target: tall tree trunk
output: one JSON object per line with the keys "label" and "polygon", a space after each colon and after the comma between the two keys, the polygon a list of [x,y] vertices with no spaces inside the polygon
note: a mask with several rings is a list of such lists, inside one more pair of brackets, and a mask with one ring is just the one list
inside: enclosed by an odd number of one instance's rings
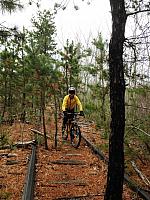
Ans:
{"label": "tall tree trunk", "polygon": [[27,93],[23,92],[22,97],[22,110],[21,117],[21,121],[23,124],[26,120],[26,116],[25,105],[26,94]]}
{"label": "tall tree trunk", "polygon": [[110,0],[111,9],[112,15],[112,37],[109,46],[109,62],[110,84],[110,98],[111,118],[111,122],[110,126],[111,130],[109,142],[109,162],[108,166],[107,185],[105,196],[104,200],[121,200],[122,198],[123,187],[124,173],[124,149],[123,145],[124,141],[125,114],[125,104],[124,100],[125,92],[124,69],[123,64],[123,48],[124,38],[126,19],[125,5],[124,0]]}
{"label": "tall tree trunk", "polygon": [[42,107],[41,105],[42,110],[42,114],[43,126],[44,137],[45,143],[45,149],[48,150],[47,135],[46,131],[45,116],[45,92],[44,88],[41,88],[41,101]]}
{"label": "tall tree trunk", "polygon": [[2,119],[0,120],[3,120],[6,110],[7,104],[7,78],[5,75],[4,81],[5,79],[4,84],[4,104],[3,102],[4,106],[3,104],[3,109],[1,117]]}
{"label": "tall tree trunk", "polygon": [[24,40],[23,39],[25,38],[22,38],[21,42],[22,44],[22,48],[21,52],[22,56],[23,72],[23,87],[22,102],[22,106],[21,121],[24,123],[26,120],[26,104],[25,101],[26,103],[26,99],[25,84],[26,84],[25,81],[25,72],[24,59],[23,44]]}
{"label": "tall tree trunk", "polygon": [[58,122],[57,115],[58,111],[57,104],[57,100],[56,95],[54,90],[54,95],[55,109],[54,113],[55,125],[55,148],[57,148],[58,138]]}
{"label": "tall tree trunk", "polygon": [[68,88],[69,90],[68,81],[68,64],[67,62],[65,67],[65,71],[66,85],[66,94],[68,94]]}

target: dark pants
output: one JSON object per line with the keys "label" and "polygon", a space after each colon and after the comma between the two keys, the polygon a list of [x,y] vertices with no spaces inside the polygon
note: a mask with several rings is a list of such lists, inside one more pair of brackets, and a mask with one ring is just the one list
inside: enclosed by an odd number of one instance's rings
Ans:
{"label": "dark pants", "polygon": [[68,119],[72,117],[72,115],[69,115],[67,113],[68,113],[72,113],[73,114],[74,113],[74,109],[70,110],[67,110],[67,112],[66,114],[65,113],[63,117],[63,122],[62,129],[65,128],[66,124],[68,120]]}

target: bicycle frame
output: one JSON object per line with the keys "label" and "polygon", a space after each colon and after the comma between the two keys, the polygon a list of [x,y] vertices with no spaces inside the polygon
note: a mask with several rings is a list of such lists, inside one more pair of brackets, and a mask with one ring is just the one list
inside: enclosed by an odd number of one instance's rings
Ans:
{"label": "bicycle frame", "polygon": [[77,116],[81,114],[79,113],[75,112],[73,113],[69,113],[67,114],[71,116],[68,120],[69,123],[72,124],[77,124]]}
{"label": "bicycle frame", "polygon": [[77,122],[77,115],[79,115],[79,113],[76,112],[72,113],[68,113],[68,117],[70,114],[70,118],[69,116],[66,124],[65,134],[63,135],[63,139],[66,140],[67,140],[69,134],[70,138],[70,141],[73,147],[78,148],[80,144],[81,140],[81,133],[80,128]]}
{"label": "bicycle frame", "polygon": [[68,117],[70,114],[70,119],[69,117],[66,124],[67,126],[67,131],[70,135],[70,131],[72,124],[77,124],[76,118],[79,113],[67,113]]}

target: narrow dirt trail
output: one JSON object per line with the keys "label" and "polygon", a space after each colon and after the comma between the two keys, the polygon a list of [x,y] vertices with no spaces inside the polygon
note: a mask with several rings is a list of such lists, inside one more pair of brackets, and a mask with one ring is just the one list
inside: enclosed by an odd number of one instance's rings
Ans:
{"label": "narrow dirt trail", "polygon": [[[36,170],[34,199],[41,200],[73,200],[79,199],[96,200],[100,200],[104,199],[104,194],[106,185],[107,165],[98,157],[97,157],[82,139],[80,147],[76,149],[71,146],[69,142],[62,143],[61,138],[61,119],[59,119],[58,134],[58,147],[54,149],[54,143],[55,127],[54,123],[47,123],[47,129],[49,138],[48,141],[48,145],[49,149],[45,151],[44,144],[40,144],[36,146],[37,161],[36,164]],[[21,199],[25,181],[31,150],[30,146],[26,149],[5,149],[0,151],[0,166],[1,164],[0,173],[0,199],[4,199],[6,195],[11,199]],[[19,142],[26,142],[35,139],[31,129],[36,128],[32,125],[17,122],[12,126],[8,126],[10,137],[14,143]],[[98,148],[105,145],[106,141],[102,138],[102,134],[96,130],[94,123],[85,121],[81,122],[81,131],[86,138]],[[123,200],[139,200],[141,199],[138,195],[133,193],[125,184],[123,194]],[[7,160],[18,161],[11,165],[7,165]],[[9,154],[16,156],[8,158],[10,157],[6,155]],[[41,136],[40,140],[43,141],[43,136]],[[105,154],[107,157],[107,153],[105,150]]]}
{"label": "narrow dirt trail", "polygon": [[103,199],[104,192],[104,188],[106,177],[106,167],[104,163],[96,157],[86,145],[82,140],[81,145],[78,149],[73,148],[69,143],[63,144],[58,150],[52,149],[47,151],[43,149],[38,149],[38,156],[37,170],[36,183],[35,192],[36,190],[35,199],[45,200],[43,199],[78,199],[92,199],[99,200]]}
{"label": "narrow dirt trail", "polygon": [[[61,138],[60,124],[59,123],[58,140],[58,146],[56,150],[54,147],[54,139],[55,127],[53,123],[53,127],[49,125],[49,134],[48,145],[49,149],[45,150],[44,144],[39,144],[36,148],[37,160],[36,165],[34,199],[41,200],[70,200],[74,199],[100,200],[104,199],[104,194],[105,190],[107,169],[107,165],[95,155],[82,139],[80,147],[76,149],[71,146],[69,142],[62,143]],[[0,180],[4,180],[0,185],[0,197],[3,197],[5,195],[9,195],[10,199],[21,199],[22,194],[25,182],[25,178],[27,173],[28,163],[28,158],[30,158],[31,151],[31,147],[25,149],[18,149],[16,148],[12,150],[1,150],[1,154],[6,153],[16,154],[16,158],[8,158],[10,159],[19,161],[19,164],[11,165],[6,165],[7,157],[2,156],[0,160],[1,167],[0,174]],[[23,141],[29,141],[33,139],[34,135],[31,130],[32,126],[17,123],[10,127],[11,129],[11,135],[12,139],[16,142]],[[95,144],[103,144],[104,142],[101,138],[99,133],[95,130],[93,125],[85,123],[81,130],[88,139]],[[123,200],[139,199],[141,198],[133,198],[133,193],[125,185],[124,189]],[[23,127],[22,131],[19,130],[22,125]],[[41,136],[41,140],[44,138]],[[5,175],[3,174],[5,169]]]}
{"label": "narrow dirt trail", "polygon": [[[52,141],[48,140],[49,142],[49,150],[45,150],[43,146],[39,146],[37,150],[36,178],[35,191],[35,200],[71,200],[75,199],[98,200],[103,200],[105,191],[107,171],[107,165],[94,154],[82,138],[80,146],[78,149],[72,147],[69,141],[62,143],[61,138],[61,133],[60,129],[61,123],[59,123],[58,140],[58,146],[56,150],[53,146]],[[93,132],[93,126],[85,126],[81,128],[81,132],[85,135],[94,134],[93,140],[98,142],[99,133]],[[132,192],[124,185],[124,200],[131,200]]]}
{"label": "narrow dirt trail", "polygon": [[[106,185],[107,169],[107,165],[100,158],[95,155],[82,138],[81,143],[78,149],[73,148],[69,141],[62,143],[61,134],[61,130],[62,118],[60,117],[58,121],[58,143],[57,150],[54,146],[54,141],[55,127],[53,123],[51,123],[50,131],[54,138],[48,139],[48,145],[49,149],[45,150],[44,146],[39,146],[37,149],[36,179],[35,180],[35,196],[34,194],[36,200],[74,200],[78,199],[95,200],[103,200]],[[100,138],[100,133],[96,131],[94,123],[86,122],[86,119],[81,118],[79,124],[80,124],[81,132],[95,144],[102,144],[105,142]],[[132,192],[124,185],[124,189],[123,200],[131,200]]]}

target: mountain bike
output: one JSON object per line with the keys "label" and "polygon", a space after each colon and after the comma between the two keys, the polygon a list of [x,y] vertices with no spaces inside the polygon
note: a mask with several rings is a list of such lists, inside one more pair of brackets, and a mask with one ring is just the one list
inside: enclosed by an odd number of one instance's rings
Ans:
{"label": "mountain bike", "polygon": [[67,123],[66,124],[65,128],[62,132],[62,137],[63,141],[68,139],[70,135],[70,142],[73,147],[78,148],[80,146],[81,138],[81,132],[80,128],[78,124],[78,121],[79,117],[78,117],[80,114],[76,112],[72,113],[67,113],[68,119]]}

